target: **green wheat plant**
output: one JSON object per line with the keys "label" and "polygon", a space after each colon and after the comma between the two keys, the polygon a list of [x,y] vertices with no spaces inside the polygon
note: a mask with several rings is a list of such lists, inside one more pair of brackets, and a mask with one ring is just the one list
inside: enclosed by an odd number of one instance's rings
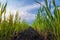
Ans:
{"label": "green wheat plant", "polygon": [[[35,20],[32,24],[33,28],[39,31],[44,30],[42,31],[46,30],[49,30],[54,33],[57,38],[57,40],[60,40],[60,11],[59,6],[60,8],[59,4],[58,7],[55,2],[55,0],[51,0],[49,4],[48,1],[49,0],[44,0],[45,5],[44,5],[37,1],[34,2],[36,2],[42,6],[42,7],[39,8],[37,16]],[[53,12],[51,12],[52,6],[53,4],[54,8],[53,6],[54,9]],[[51,6],[51,4],[52,4],[52,5]]]}
{"label": "green wheat plant", "polygon": [[[9,16],[7,20],[6,19],[6,14],[5,16],[6,12],[6,9],[7,3],[5,4],[1,4],[0,17],[0,40],[11,40],[12,37],[16,35],[13,34],[17,33],[18,35],[18,32],[21,32],[30,26],[29,25],[27,22],[23,21],[21,23],[18,11],[16,11],[15,19],[14,20],[14,15],[10,12],[9,11]],[[4,12],[4,17],[2,21],[2,15]]]}
{"label": "green wheat plant", "polygon": [[[42,6],[38,9],[38,12],[36,17],[32,24],[32,29],[33,27],[36,31],[40,32],[41,31],[46,31],[44,32],[49,31],[50,31],[54,33],[56,37],[57,40],[60,40],[60,11],[59,7],[60,7],[59,5],[56,5],[55,0],[51,0],[48,4],[48,0],[44,0],[45,5],[44,5],[37,1],[36,2]],[[21,23],[21,17],[20,19],[19,13],[20,12],[16,11],[16,15],[13,15],[10,11],[9,14],[8,20],[6,20],[6,15],[5,15],[7,10],[6,9],[7,3],[3,4],[0,3],[0,9],[1,7],[0,14],[0,40],[11,40],[11,38],[15,36],[14,34],[16,33],[17,35],[20,31],[21,32],[30,27],[30,26],[24,19]],[[2,14],[4,14],[4,20],[2,20]],[[54,9],[52,13],[51,11],[53,5],[53,9]],[[52,4],[52,5],[51,6],[51,4]]]}

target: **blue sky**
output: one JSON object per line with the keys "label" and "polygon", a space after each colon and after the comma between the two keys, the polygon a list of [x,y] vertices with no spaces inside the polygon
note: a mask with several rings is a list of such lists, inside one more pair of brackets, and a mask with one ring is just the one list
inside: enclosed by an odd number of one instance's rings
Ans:
{"label": "blue sky", "polygon": [[[41,6],[38,4],[33,0],[6,0],[8,1],[7,5],[8,3],[7,8],[7,13],[10,11],[14,14],[15,14],[15,11],[18,10],[19,12],[19,16],[20,16],[22,20],[26,20],[28,23],[32,23],[32,22],[35,18],[38,11],[38,8]],[[56,4],[59,5],[60,3],[60,1],[58,0],[56,0]],[[3,4],[4,3],[7,1],[5,0],[0,0]],[[39,1],[43,4],[45,3],[41,0],[37,0]],[[7,15],[8,17],[8,14],[6,14]]]}

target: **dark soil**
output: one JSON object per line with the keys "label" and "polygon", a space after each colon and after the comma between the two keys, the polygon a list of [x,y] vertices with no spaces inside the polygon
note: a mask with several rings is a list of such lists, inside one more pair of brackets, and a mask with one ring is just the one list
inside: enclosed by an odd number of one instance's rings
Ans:
{"label": "dark soil", "polygon": [[11,39],[14,40],[56,40],[54,34],[50,32],[45,32],[47,33],[41,32],[40,34],[35,30],[33,28],[29,27],[29,28],[23,31],[24,32],[17,33],[19,34],[15,36]]}

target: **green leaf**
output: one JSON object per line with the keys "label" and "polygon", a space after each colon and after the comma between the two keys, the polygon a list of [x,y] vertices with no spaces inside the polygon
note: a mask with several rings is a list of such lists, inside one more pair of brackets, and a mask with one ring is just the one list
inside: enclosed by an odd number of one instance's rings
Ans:
{"label": "green leaf", "polygon": [[56,7],[56,5],[55,0],[52,0],[54,6]]}
{"label": "green leaf", "polygon": [[51,0],[49,3],[49,9],[51,9]]}
{"label": "green leaf", "polygon": [[6,9],[7,4],[6,2],[5,6],[3,6],[1,10],[1,15]]}
{"label": "green leaf", "polygon": [[45,0],[44,1],[46,5],[47,8],[48,6],[48,2],[49,1]]}

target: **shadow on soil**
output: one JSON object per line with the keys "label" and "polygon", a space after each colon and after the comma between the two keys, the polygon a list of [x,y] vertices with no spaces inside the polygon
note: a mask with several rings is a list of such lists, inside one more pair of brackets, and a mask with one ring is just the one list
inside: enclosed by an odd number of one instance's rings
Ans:
{"label": "shadow on soil", "polygon": [[56,40],[55,35],[51,32],[41,32],[39,33],[31,27],[28,28],[22,32],[18,33],[16,36],[16,33],[12,39],[13,40]]}

